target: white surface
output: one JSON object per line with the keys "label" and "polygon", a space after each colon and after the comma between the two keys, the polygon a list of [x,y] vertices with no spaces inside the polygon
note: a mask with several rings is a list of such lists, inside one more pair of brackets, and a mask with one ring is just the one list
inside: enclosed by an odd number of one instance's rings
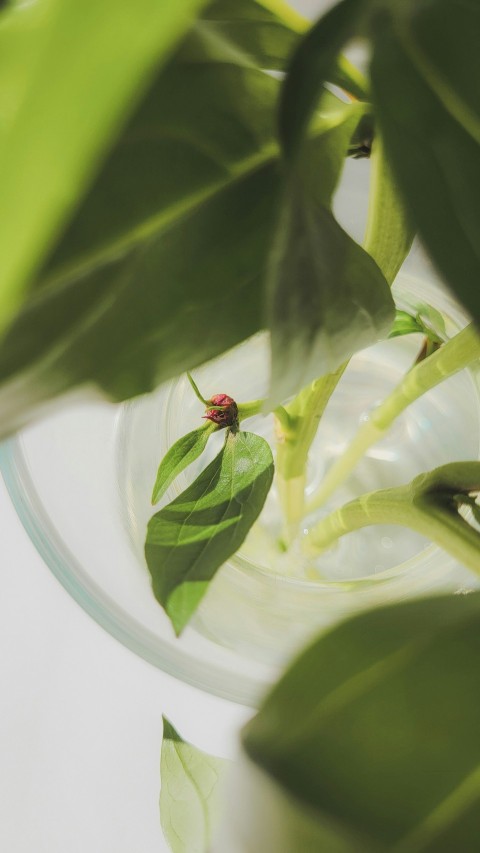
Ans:
{"label": "white surface", "polygon": [[30,543],[13,510],[4,485],[0,479],[0,562],[1,570],[0,623],[0,850],[9,853],[161,853],[168,849],[161,835],[158,816],[159,768],[162,712],[168,716],[183,735],[199,746],[226,755],[235,750],[235,733],[249,715],[247,711],[189,688],[158,671],[121,646],[86,615],[53,578]]}

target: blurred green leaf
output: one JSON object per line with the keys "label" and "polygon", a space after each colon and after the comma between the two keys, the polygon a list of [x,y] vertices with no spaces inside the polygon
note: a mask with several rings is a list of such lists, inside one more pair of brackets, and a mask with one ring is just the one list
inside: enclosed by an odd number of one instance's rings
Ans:
{"label": "blurred green leaf", "polygon": [[478,238],[480,226],[480,113],[478,81],[480,77],[480,8],[477,3],[437,0],[435,3],[407,3],[397,15],[386,9],[374,20],[373,33],[374,46],[371,67],[373,98],[388,157],[409,213],[432,259],[454,292],[476,319],[480,318],[480,248]]}
{"label": "blurred green leaf", "polygon": [[[215,55],[210,57],[211,42],[201,24],[186,41],[195,39],[203,61],[189,59],[184,42],[167,68],[162,71],[120,137],[98,177],[42,273],[30,299],[0,346],[0,400],[3,432],[14,429],[31,417],[32,408],[76,385],[94,385],[113,399],[124,399],[150,390],[162,381],[219,354],[262,328],[264,314],[263,285],[281,182],[275,124],[279,84],[274,78],[242,63],[218,62],[219,40],[215,40]],[[328,130],[342,104],[332,94],[324,93],[317,134]],[[330,184],[329,169],[316,169],[311,174],[312,188]],[[312,141],[306,147],[312,162],[321,165]]]}
{"label": "blurred green leaf", "polygon": [[163,831],[173,853],[205,853],[211,840],[212,830],[219,811],[219,784],[229,764],[226,760],[209,755],[183,740],[168,720],[163,716],[163,739],[161,753],[161,768],[160,816]]}
{"label": "blurred green leaf", "polygon": [[206,446],[209,437],[217,428],[215,424],[208,422],[178,439],[169,449],[159,466],[151,498],[152,505],[157,503],[170,485],[180,473],[201,455]]}
{"label": "blurred green leaf", "polygon": [[[301,816],[303,809],[323,827],[337,827],[338,849],[352,853],[393,850],[403,853],[449,853],[453,850],[475,851],[480,831],[479,791],[480,737],[478,723],[480,684],[477,673],[480,650],[480,593],[465,596],[446,596],[381,608],[349,620],[319,639],[293,664],[267,698],[256,718],[244,729],[243,742],[248,755],[289,795],[291,807]],[[283,853],[299,853],[295,843],[283,848]],[[274,850],[264,844],[261,852]],[[346,836],[352,843],[339,844]]]}
{"label": "blurred green leaf", "polygon": [[263,438],[251,432],[228,433],[224,447],[218,455],[183,493],[151,518],[148,527],[145,548],[146,561],[151,574],[154,594],[169,616],[177,634],[181,632],[193,614],[216,572],[227,559],[238,550],[263,507],[273,479],[273,459],[269,445]]}
{"label": "blurred green leaf", "polygon": [[36,0],[26,3],[16,1],[9,4],[0,18],[0,100],[2,107],[0,130],[0,254],[2,258],[2,286],[0,292],[0,329],[4,328],[20,304],[30,278],[39,266],[105,153],[110,138],[118,129],[139,90],[144,88],[156,65],[164,58],[202,4],[202,0],[181,0],[159,3],[154,0],[139,0],[134,4],[125,0],[82,0]]}
{"label": "blurred green leaf", "polygon": [[162,381],[215,356],[259,330],[263,315],[261,287],[280,178],[274,128],[278,81],[253,68],[216,62],[191,63],[178,57],[161,72],[114,147],[101,172],[47,264],[27,305],[0,346],[0,401],[4,430],[19,425],[28,406],[79,384],[93,384],[118,400],[150,390]]}

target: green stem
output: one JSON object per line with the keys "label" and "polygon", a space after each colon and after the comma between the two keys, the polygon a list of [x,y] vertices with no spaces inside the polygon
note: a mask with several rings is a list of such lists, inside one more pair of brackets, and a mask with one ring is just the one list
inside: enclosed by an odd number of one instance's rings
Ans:
{"label": "green stem", "polygon": [[328,402],[346,367],[345,363],[334,373],[326,375],[316,380],[300,392],[294,400],[286,406],[275,410],[277,451],[276,466],[276,475],[280,501],[285,521],[284,540],[288,544],[296,534],[299,520],[303,517],[306,474],[306,464],[309,450],[318,428],[319,423]]}
{"label": "green stem", "polygon": [[464,329],[429,357],[416,365],[408,372],[397,387],[371,415],[369,421],[364,423],[343,455],[330,468],[320,488],[306,507],[307,514],[322,506],[331,495],[344,481],[367,450],[384,436],[396,418],[412,403],[424,394],[480,357],[480,338],[472,324]]}
{"label": "green stem", "polygon": [[344,535],[367,526],[382,524],[400,525],[414,530],[437,544],[469,568],[480,574],[480,533],[467,522],[452,506],[448,496],[426,495],[421,499],[414,500],[412,484],[365,494],[341,507],[324,518],[312,528],[304,546],[305,552],[311,557],[319,554]]}
{"label": "green stem", "polygon": [[260,400],[255,400],[244,403],[238,403],[238,420],[241,421],[258,414],[262,412],[264,404],[264,399],[258,399]]}

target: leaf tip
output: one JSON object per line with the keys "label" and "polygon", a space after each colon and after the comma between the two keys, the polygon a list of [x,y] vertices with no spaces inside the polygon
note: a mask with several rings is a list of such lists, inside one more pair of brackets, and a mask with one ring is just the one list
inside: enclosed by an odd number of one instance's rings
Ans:
{"label": "leaf tip", "polygon": [[165,715],[162,715],[163,731],[163,740],[177,741],[181,741],[182,739],[177,731]]}

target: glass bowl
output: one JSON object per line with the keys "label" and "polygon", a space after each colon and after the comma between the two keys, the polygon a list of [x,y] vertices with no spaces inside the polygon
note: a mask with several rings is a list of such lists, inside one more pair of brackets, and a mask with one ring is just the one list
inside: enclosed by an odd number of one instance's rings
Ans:
{"label": "glass bowl", "polygon": [[[29,536],[56,577],[89,614],[122,643],[158,667],[192,685],[237,702],[254,705],[285,662],[314,633],[363,608],[428,592],[463,592],[477,585],[476,578],[435,546],[399,526],[368,528],[345,537],[324,557],[319,573],[295,553],[280,557],[272,550],[270,532],[278,514],[274,489],[258,524],[240,551],[217,574],[194,619],[178,640],[153,594],[143,556],[144,529],[151,514],[150,495],[159,460],[174,440],[200,423],[203,412],[184,376],[151,394],[121,406],[84,402],[65,408],[1,446],[0,465],[13,502]],[[332,501],[332,507],[364,491],[407,482],[420,472],[449,461],[479,458],[479,371],[470,369],[448,380],[415,403],[400,417],[386,438],[372,449]],[[380,343],[354,357],[334,394],[312,450],[308,489],[314,490],[328,461],[338,455],[358,426],[407,369],[419,348],[419,338],[413,336]],[[205,396],[225,391],[241,402],[264,395],[268,377],[268,353],[265,337],[260,335],[194,372]],[[463,313],[444,292],[421,280],[421,299],[443,312],[449,337],[466,323]],[[217,450],[216,441],[210,442],[204,457],[177,478],[165,498],[173,499]],[[399,306],[414,304],[420,283],[414,276],[402,275],[396,289]],[[272,419],[257,417],[245,422],[244,427],[272,438]]]}

